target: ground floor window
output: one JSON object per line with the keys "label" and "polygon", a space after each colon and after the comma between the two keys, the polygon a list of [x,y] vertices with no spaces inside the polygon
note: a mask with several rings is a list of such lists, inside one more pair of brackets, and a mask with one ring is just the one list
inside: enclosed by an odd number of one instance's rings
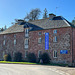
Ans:
{"label": "ground floor window", "polygon": [[56,58],[57,58],[57,51],[55,51],[57,50],[53,51],[53,57]]}
{"label": "ground floor window", "polygon": [[25,58],[27,58],[28,52],[29,51],[25,50]]}
{"label": "ground floor window", "polygon": [[4,59],[5,52],[3,50],[3,57]]}
{"label": "ground floor window", "polygon": [[42,53],[40,49],[38,52],[38,58],[40,58]]}

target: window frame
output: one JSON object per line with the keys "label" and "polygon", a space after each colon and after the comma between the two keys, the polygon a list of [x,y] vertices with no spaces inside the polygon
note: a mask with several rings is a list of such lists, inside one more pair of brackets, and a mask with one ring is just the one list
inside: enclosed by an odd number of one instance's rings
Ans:
{"label": "window frame", "polygon": [[54,50],[53,53],[53,58],[57,58],[57,50]]}
{"label": "window frame", "polygon": [[38,44],[41,44],[42,42],[42,38],[40,38],[42,37],[38,38]]}
{"label": "window frame", "polygon": [[16,45],[16,39],[14,39],[14,45]]}
{"label": "window frame", "polygon": [[[27,49],[28,49],[29,45],[29,39],[26,38],[24,42],[24,48]],[[27,39],[27,44],[26,42]],[[25,47],[28,46],[27,48]]]}
{"label": "window frame", "polygon": [[[40,49],[38,52],[38,58],[40,58],[42,53],[42,51]],[[41,51],[41,55],[40,53]]]}
{"label": "window frame", "polygon": [[52,33],[57,34],[57,30],[56,29],[52,31],[54,32]]}
{"label": "window frame", "polygon": [[25,50],[25,58],[27,58],[28,52],[28,50]]}
{"label": "window frame", "polygon": [[57,42],[57,36],[54,36],[53,38],[53,42]]}

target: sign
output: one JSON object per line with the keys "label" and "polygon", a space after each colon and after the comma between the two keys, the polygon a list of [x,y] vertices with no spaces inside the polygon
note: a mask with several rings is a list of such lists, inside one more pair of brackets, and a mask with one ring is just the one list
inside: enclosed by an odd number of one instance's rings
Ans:
{"label": "sign", "polygon": [[60,54],[68,54],[68,50],[60,50]]}
{"label": "sign", "polygon": [[45,50],[49,50],[49,33],[45,33]]}

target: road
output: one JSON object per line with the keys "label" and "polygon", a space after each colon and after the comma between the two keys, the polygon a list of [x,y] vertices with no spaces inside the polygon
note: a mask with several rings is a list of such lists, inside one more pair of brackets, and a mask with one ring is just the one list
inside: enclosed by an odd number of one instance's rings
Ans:
{"label": "road", "polygon": [[[0,64],[0,75],[61,75],[61,74],[59,74],[60,72],[56,71],[56,70],[54,70],[47,66],[42,66],[42,65],[20,65],[20,64]],[[62,75],[63,75],[63,74]]]}

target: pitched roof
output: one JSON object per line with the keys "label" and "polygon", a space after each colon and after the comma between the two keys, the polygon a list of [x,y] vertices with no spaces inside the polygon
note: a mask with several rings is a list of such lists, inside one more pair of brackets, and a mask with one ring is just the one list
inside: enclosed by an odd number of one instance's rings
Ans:
{"label": "pitched roof", "polygon": [[[29,26],[30,27],[34,28],[32,29],[33,31],[36,30],[48,29],[53,28],[68,27],[73,26],[71,27],[75,27],[74,25],[73,25],[64,18],[60,16],[57,16],[55,17],[51,20],[49,18],[45,19],[38,20],[26,22],[22,22],[21,25],[16,24],[12,26],[6,30],[0,33],[1,34],[6,34],[10,33],[23,32],[24,31],[24,27],[28,27]],[[29,24],[26,24],[27,23]],[[28,25],[28,26],[27,26],[27,25]]]}

